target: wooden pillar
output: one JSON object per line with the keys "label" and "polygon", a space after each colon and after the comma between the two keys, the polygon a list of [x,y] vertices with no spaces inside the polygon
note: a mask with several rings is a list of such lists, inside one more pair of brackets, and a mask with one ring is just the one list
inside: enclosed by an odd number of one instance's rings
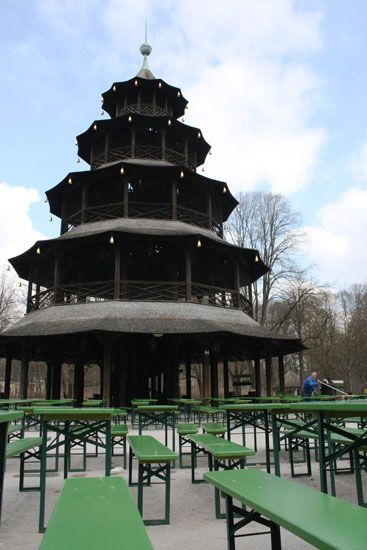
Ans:
{"label": "wooden pillar", "polygon": [[27,300],[26,312],[29,313],[33,308],[32,298],[33,290],[33,276],[32,269],[30,269],[28,281]]}
{"label": "wooden pillar", "polygon": [[166,131],[162,129],[161,132],[161,158],[162,160],[166,160]]}
{"label": "wooden pillar", "polygon": [[172,181],[172,220],[177,220],[177,183],[176,181]]}
{"label": "wooden pillar", "polygon": [[117,406],[122,406],[126,405],[126,380],[127,352],[126,354],[127,348],[127,339],[128,335],[126,335],[120,340],[119,351],[118,376],[119,386]]}
{"label": "wooden pillar", "polygon": [[124,181],[124,189],[123,216],[126,218],[128,218],[129,214],[129,195],[128,182],[126,181]]}
{"label": "wooden pillar", "polygon": [[27,399],[28,393],[28,382],[29,368],[28,351],[25,345],[23,345],[22,350],[21,360],[20,385],[20,399]]}
{"label": "wooden pillar", "polygon": [[178,397],[179,395],[179,382],[178,371],[179,367],[178,362],[178,340],[177,335],[172,335],[166,336],[165,347],[165,398]]}
{"label": "wooden pillar", "polygon": [[106,163],[108,162],[109,144],[109,135],[107,134],[105,135],[104,158],[104,162]]}
{"label": "wooden pillar", "polygon": [[259,357],[256,357],[254,361],[255,382],[255,387],[256,395],[257,397],[261,397],[261,366]]}
{"label": "wooden pillar", "polygon": [[272,357],[270,352],[268,351],[266,354],[265,360],[266,374],[266,392],[267,396],[271,396],[272,394]]}
{"label": "wooden pillar", "polygon": [[51,399],[60,399],[61,395],[61,373],[62,363],[59,357],[53,357],[52,362],[52,370],[51,393]]}
{"label": "wooden pillar", "polygon": [[104,345],[103,368],[103,399],[106,406],[109,407],[111,400],[111,384],[112,362],[112,337],[108,334],[104,334]]}
{"label": "wooden pillar", "polygon": [[224,389],[224,397],[227,398],[229,397],[229,370],[228,359],[226,356],[223,360],[223,369]]}
{"label": "wooden pillar", "polygon": [[191,359],[190,357],[186,357],[185,366],[186,390],[186,398],[191,399],[192,392],[191,391]]}
{"label": "wooden pillar", "polygon": [[202,381],[203,393],[202,397],[205,399],[209,399],[211,397],[210,394],[210,378],[209,374],[210,368],[210,354],[208,349],[203,350],[202,367]]}
{"label": "wooden pillar", "polygon": [[74,364],[74,399],[76,407],[80,407],[84,399],[84,361],[83,354],[79,351],[77,354]]}
{"label": "wooden pillar", "polygon": [[210,356],[210,367],[211,397],[218,397],[218,358],[216,353],[212,352],[211,351]]}
{"label": "wooden pillar", "polygon": [[188,302],[192,300],[192,261],[191,250],[190,248],[186,248],[185,263],[185,269],[186,291],[186,299]]}
{"label": "wooden pillar", "polygon": [[52,375],[53,365],[51,361],[47,361],[46,366],[47,366],[46,379],[46,384],[45,395],[47,400],[52,398],[51,397],[52,379]]}
{"label": "wooden pillar", "polygon": [[155,114],[156,110],[156,91],[154,90],[153,89],[152,105],[153,111],[153,115]]}
{"label": "wooden pillar", "polygon": [[239,261],[238,258],[235,262],[234,269],[234,290],[235,288],[234,298],[233,302],[235,307],[238,308],[240,307],[240,274],[239,265]]}
{"label": "wooden pillar", "polygon": [[131,129],[131,158],[135,158],[136,152],[136,129],[134,125]]}
{"label": "wooden pillar", "polygon": [[188,139],[186,135],[184,142],[184,148],[185,162],[185,166],[188,167],[189,163],[188,146]]}
{"label": "wooden pillar", "polygon": [[65,196],[62,200],[61,211],[61,216],[60,235],[61,235],[68,231],[68,224],[64,221],[66,216],[66,199]]}
{"label": "wooden pillar", "polygon": [[114,277],[114,299],[117,300],[120,298],[120,292],[121,270],[121,248],[118,242],[115,247],[115,256]]}
{"label": "wooden pillar", "polygon": [[285,393],[285,381],[284,362],[284,357],[281,353],[278,357],[278,362],[279,382],[279,391],[280,395],[284,395]]}
{"label": "wooden pillar", "polygon": [[59,299],[59,294],[60,274],[60,267],[59,254],[55,253],[54,258],[54,278],[53,282],[54,290],[54,294],[53,299],[54,303],[58,303]]}
{"label": "wooden pillar", "polygon": [[81,209],[81,222],[82,224],[86,222],[87,220],[87,209],[88,201],[87,186],[84,184],[82,187]]}
{"label": "wooden pillar", "polygon": [[4,390],[4,398],[9,400],[10,396],[11,383],[12,363],[12,358],[9,356],[7,356],[6,359],[5,371]]}

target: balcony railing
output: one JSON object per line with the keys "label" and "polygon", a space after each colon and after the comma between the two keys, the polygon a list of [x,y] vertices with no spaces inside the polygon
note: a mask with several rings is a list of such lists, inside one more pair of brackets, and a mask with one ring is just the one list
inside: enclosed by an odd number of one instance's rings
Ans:
{"label": "balcony railing", "polygon": [[115,300],[126,301],[195,303],[227,308],[241,309],[252,317],[252,306],[249,300],[239,292],[231,289],[197,283],[187,283],[183,281],[120,281],[119,285],[115,285],[113,280],[108,281],[68,284],[44,290],[32,296],[28,303],[28,312],[53,305],[71,304],[97,302]]}
{"label": "balcony railing", "polygon": [[[90,206],[85,209],[84,216],[82,210],[78,210],[68,217],[64,218],[64,222],[71,227],[74,227],[81,224],[83,219],[84,223],[101,221],[110,219],[114,219],[123,217],[124,211],[124,202],[119,202],[96,206]],[[133,218],[164,219],[173,220],[173,205],[169,203],[158,203],[134,201],[129,200],[128,207],[128,217]],[[176,211],[177,220],[207,229],[209,228],[209,217],[206,213],[195,210],[178,204]],[[216,220],[212,219],[212,229],[217,232],[216,229],[220,224]]]}
{"label": "balcony railing", "polygon": [[109,149],[106,154],[103,152],[93,157],[91,164],[92,169],[95,169],[105,164],[122,160],[127,158],[131,158],[157,160],[166,160],[171,163],[179,165],[184,165],[194,170],[196,169],[196,163],[190,154],[188,161],[186,162],[185,154],[168,147],[165,148],[165,159],[163,159],[161,146],[136,144],[134,155],[132,153],[130,145],[123,146],[118,148]]}

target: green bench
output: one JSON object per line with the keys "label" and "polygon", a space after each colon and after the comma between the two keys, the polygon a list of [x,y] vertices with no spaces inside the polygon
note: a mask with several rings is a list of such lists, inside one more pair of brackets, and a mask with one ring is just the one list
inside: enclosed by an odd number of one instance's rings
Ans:
{"label": "green bench", "polygon": [[[165,514],[164,519],[148,519],[143,521],[147,525],[169,524],[170,518],[170,482],[171,462],[178,458],[178,454],[172,451],[153,437],[148,435],[139,435],[135,436],[128,436],[128,441],[130,446],[129,459],[129,486],[138,485],[138,509],[143,518],[143,489],[144,485],[151,485],[151,479],[155,477],[162,481],[165,485]],[[132,472],[133,456],[138,462],[138,480],[137,484],[132,482]]]}
{"label": "green bench", "polygon": [[123,459],[124,469],[126,469],[126,462],[127,458],[126,447],[126,437],[128,433],[128,429],[127,424],[112,424],[111,427],[112,454],[112,455],[116,457],[115,447],[122,446],[123,450],[123,455],[122,453]]}
{"label": "green bench", "polygon": [[5,452],[6,459],[20,457],[19,491],[41,490],[39,486],[35,487],[24,487],[25,462],[33,458],[40,460],[40,449],[42,445],[42,438],[38,437],[30,437],[15,440],[7,443],[6,448],[6,454]]}
{"label": "green bench", "polygon": [[72,478],[66,480],[54,508],[39,550],[80,550],[88,548],[88,550],[100,550],[104,548],[111,550],[129,549],[140,550],[152,550],[153,548],[132,496],[124,480],[119,477],[103,477],[99,478]]}
{"label": "green bench", "polygon": [[186,436],[196,434],[198,430],[194,423],[177,423],[177,432],[179,439],[179,468],[188,468],[191,466],[183,466],[183,455],[191,455],[191,452],[187,453],[183,451],[183,448],[189,444],[191,449],[191,440]]}
{"label": "green bench", "polygon": [[209,422],[211,423],[205,423],[202,425],[203,433],[214,435],[219,435],[223,437],[226,432],[226,429],[224,425],[219,423],[213,422]]}
{"label": "green bench", "polygon": [[[253,521],[270,528],[271,540],[271,549],[276,550],[281,548],[280,526],[317,548],[325,550],[362,550],[366,549],[367,531],[367,509],[336,497],[328,495],[293,481],[287,480],[259,470],[251,469],[205,473],[204,478],[226,497],[227,534],[228,550],[235,550],[235,538],[250,535],[243,533],[236,535],[239,530]],[[233,500],[239,502],[241,506],[234,505]]]}
{"label": "green bench", "polygon": [[209,422],[210,419],[215,420],[219,420],[219,418],[223,418],[223,412],[221,408],[203,405],[203,406],[194,407],[194,412],[198,416],[198,420],[200,424],[202,419],[206,417],[206,421]]}
{"label": "green bench", "polygon": [[[198,480],[195,477],[195,468],[197,464],[197,456],[202,453],[208,457],[208,469],[217,471],[222,468],[226,470],[240,468],[244,468],[247,457],[257,454],[253,450],[228,440],[216,436],[211,434],[199,434],[190,436],[191,444],[191,479],[192,483],[199,483],[205,481],[205,478]],[[219,492],[215,489],[215,509],[216,517],[220,518],[224,517],[220,510],[220,499]]]}

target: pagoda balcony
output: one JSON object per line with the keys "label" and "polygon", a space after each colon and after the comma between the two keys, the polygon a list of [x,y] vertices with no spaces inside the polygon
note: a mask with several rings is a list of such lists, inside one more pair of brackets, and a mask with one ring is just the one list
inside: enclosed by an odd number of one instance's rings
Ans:
{"label": "pagoda balcony", "polygon": [[[206,213],[195,210],[178,204],[174,205],[170,203],[156,203],[148,202],[128,201],[128,212],[125,212],[125,217],[134,218],[162,219],[171,220],[176,220],[203,228],[212,230],[221,235],[221,224],[212,218]],[[124,217],[124,201],[109,204],[92,206],[87,207],[83,210],[79,210],[62,220],[70,229],[83,223],[89,223]]]}
{"label": "pagoda balcony", "polygon": [[107,281],[67,284],[49,288],[32,295],[28,301],[28,312],[54,305],[65,305],[96,302],[113,300],[130,301],[194,303],[216,307],[240,309],[252,317],[253,311],[251,301],[240,292],[230,289],[200,283],[180,281],[119,281],[116,285],[114,280]]}
{"label": "pagoda balcony", "polygon": [[116,116],[123,116],[127,114],[133,114],[137,113],[142,115],[151,116],[163,116],[172,115],[172,107],[170,108],[167,106],[153,105],[150,101],[150,103],[137,102],[123,106],[118,106],[116,112]]}
{"label": "pagoda balcony", "polygon": [[184,166],[193,170],[196,170],[197,162],[195,151],[191,154],[187,154],[171,148],[167,146],[163,148],[160,146],[135,144],[134,151],[131,146],[127,145],[116,148],[109,149],[96,155],[91,158],[91,168],[96,169],[106,164],[120,161],[124,159],[145,159],[161,161],[163,160],[175,165]]}

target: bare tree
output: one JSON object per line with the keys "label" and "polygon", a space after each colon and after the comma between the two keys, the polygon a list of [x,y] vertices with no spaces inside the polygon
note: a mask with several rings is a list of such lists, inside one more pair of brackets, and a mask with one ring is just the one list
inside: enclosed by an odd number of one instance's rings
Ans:
{"label": "bare tree", "polygon": [[298,213],[293,210],[289,199],[282,195],[269,192],[248,192],[238,194],[239,205],[226,224],[226,233],[229,239],[236,244],[243,247],[257,249],[269,270],[263,277],[261,283],[255,282],[253,286],[254,316],[261,324],[266,324],[269,304],[278,289],[289,279],[299,275],[302,270],[296,265],[295,256],[301,244],[303,235],[299,229],[300,217]]}
{"label": "bare tree", "polygon": [[16,321],[21,316],[24,311],[24,305],[25,301],[24,290],[22,284],[16,276],[10,272],[3,270],[0,273],[0,331],[4,330],[9,325]]}

